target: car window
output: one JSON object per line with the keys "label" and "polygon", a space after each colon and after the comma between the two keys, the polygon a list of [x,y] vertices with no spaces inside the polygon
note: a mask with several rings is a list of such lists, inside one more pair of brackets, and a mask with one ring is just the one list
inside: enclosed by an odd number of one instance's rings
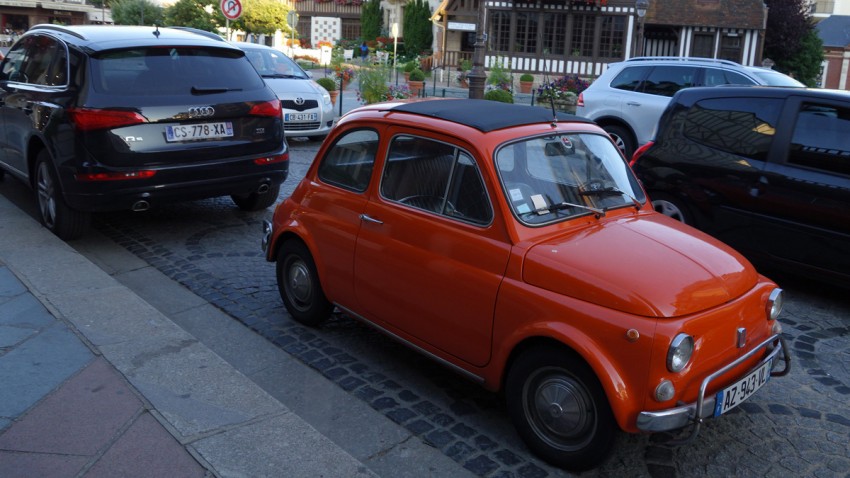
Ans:
{"label": "car window", "polygon": [[749,70],[760,78],[766,85],[773,86],[798,87],[805,87],[805,85],[791,77],[777,71],[760,68],[753,68]]}
{"label": "car window", "polygon": [[275,76],[290,78],[308,79],[310,77],[296,63],[284,54],[275,50],[252,48],[245,48],[246,56],[262,76],[267,77],[277,77]]}
{"label": "car window", "polygon": [[496,164],[507,200],[515,214],[524,224],[539,225],[595,212],[599,213],[605,209],[631,205],[645,200],[643,192],[613,143],[605,136],[594,134],[564,134],[552,136],[530,138],[503,146],[496,153]]}
{"label": "car window", "polygon": [[341,136],[328,151],[319,166],[318,171],[318,176],[320,180],[337,186],[357,192],[364,192],[368,187],[371,177],[377,151],[379,137],[377,132],[370,130],[354,130]]}
{"label": "car window", "polygon": [[46,86],[53,86],[64,85],[67,80],[67,51],[64,45],[51,37],[43,35],[30,35],[17,44],[9,53],[9,59],[4,65],[1,79]]}
{"label": "car window", "polygon": [[703,84],[706,86],[715,86],[731,84],[738,85],[752,85],[756,84],[754,81],[743,75],[732,71],[714,68],[705,68]]}
{"label": "car window", "polygon": [[387,161],[382,175],[381,194],[386,199],[424,210],[480,225],[488,224],[492,218],[492,208],[479,170],[473,158],[466,152],[452,145],[424,138],[402,135],[394,138],[389,148]]}
{"label": "car window", "polygon": [[697,67],[667,66],[656,66],[643,83],[642,90],[645,93],[671,97],[678,91],[683,88],[694,86],[697,72]]}
{"label": "car window", "polygon": [[615,77],[610,84],[611,88],[619,89],[629,91],[635,91],[639,86],[642,79],[644,78],[651,68],[647,66],[640,66],[638,67],[629,67],[625,68],[617,75]]}
{"label": "car window", "polygon": [[708,99],[698,102],[688,111],[683,128],[684,135],[692,140],[723,151],[758,160],[766,160],[768,152],[775,134],[775,129],[783,103],[780,99],[758,98],[739,98]]}
{"label": "car window", "polygon": [[850,174],[850,126],[850,109],[816,104],[804,104],[797,118],[791,142],[788,163],[801,165],[842,174]]}
{"label": "car window", "polygon": [[98,55],[91,63],[93,87],[97,92],[127,95],[141,95],[158,94],[169,95],[202,94],[206,92],[237,91],[250,91],[264,88],[264,82],[240,50],[218,48],[184,47],[156,48],[152,47],[110,51]]}

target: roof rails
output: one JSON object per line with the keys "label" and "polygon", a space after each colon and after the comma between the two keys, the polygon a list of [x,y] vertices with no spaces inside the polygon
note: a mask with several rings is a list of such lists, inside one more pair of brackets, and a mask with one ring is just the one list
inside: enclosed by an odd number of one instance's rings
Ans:
{"label": "roof rails", "polygon": [[82,40],[88,40],[85,36],[78,32],[67,28],[65,26],[52,24],[39,24],[34,26],[29,29],[30,31],[38,29],[39,30],[50,30],[59,32],[67,34],[73,36]]}
{"label": "roof rails", "polygon": [[660,56],[655,57],[636,57],[625,60],[628,62],[653,61],[681,61],[717,64],[731,66],[743,66],[731,60],[696,57],[682,57]]}

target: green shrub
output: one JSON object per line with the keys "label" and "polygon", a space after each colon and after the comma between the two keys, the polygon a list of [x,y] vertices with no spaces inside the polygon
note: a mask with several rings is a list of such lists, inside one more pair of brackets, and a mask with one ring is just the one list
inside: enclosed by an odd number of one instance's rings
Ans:
{"label": "green shrub", "polygon": [[499,89],[495,89],[485,93],[484,98],[485,100],[496,101],[507,103],[514,103],[513,96],[509,91]]}
{"label": "green shrub", "polygon": [[411,61],[406,62],[403,67],[403,71],[409,73],[413,71],[413,70],[417,68],[416,62],[413,60],[409,60]]}
{"label": "green shrub", "polygon": [[336,83],[333,78],[327,77],[322,77],[315,80],[317,83],[328,91],[335,91],[337,87]]}
{"label": "green shrub", "polygon": [[460,66],[460,70],[463,71],[469,71],[471,70],[473,65],[472,64],[469,60],[465,59],[461,61]]}
{"label": "green shrub", "polygon": [[371,104],[387,100],[389,89],[387,83],[389,76],[389,68],[382,66],[360,68],[359,77],[359,97],[364,104]]}
{"label": "green shrub", "polygon": [[424,81],[425,79],[425,75],[423,71],[421,69],[415,68],[410,72],[409,77],[409,81]]}
{"label": "green shrub", "polygon": [[534,80],[534,76],[528,73],[525,73],[520,76],[520,81],[527,82],[533,82]]}

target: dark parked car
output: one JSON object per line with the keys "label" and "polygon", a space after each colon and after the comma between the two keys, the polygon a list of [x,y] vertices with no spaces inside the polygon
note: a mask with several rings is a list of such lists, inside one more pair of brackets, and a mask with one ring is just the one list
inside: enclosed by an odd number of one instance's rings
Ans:
{"label": "dark parked car", "polygon": [[758,87],[728,87],[724,88],[693,88],[678,92],[663,115],[655,139],[635,153],[632,164],[657,210],[712,234],[736,248],[754,260],[791,268],[798,273],[850,283],[850,94],[836,91]]}
{"label": "dark parked car", "polygon": [[92,212],[116,210],[145,210],[158,203],[229,195],[241,209],[256,210],[272,205],[288,172],[288,149],[284,136],[281,103],[246,58],[243,51],[225,42],[185,30],[151,27],[75,26],[38,25],[30,29],[10,50],[0,67],[0,177],[8,173],[28,183],[35,191],[43,225],[64,239],[76,238],[85,230]]}

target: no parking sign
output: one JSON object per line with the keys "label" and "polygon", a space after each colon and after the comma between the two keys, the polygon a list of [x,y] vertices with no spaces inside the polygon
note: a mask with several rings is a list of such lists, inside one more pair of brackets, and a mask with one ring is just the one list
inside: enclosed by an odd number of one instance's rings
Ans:
{"label": "no parking sign", "polygon": [[236,20],[241,16],[242,12],[242,5],[240,0],[221,0],[220,7],[223,14],[228,20]]}

